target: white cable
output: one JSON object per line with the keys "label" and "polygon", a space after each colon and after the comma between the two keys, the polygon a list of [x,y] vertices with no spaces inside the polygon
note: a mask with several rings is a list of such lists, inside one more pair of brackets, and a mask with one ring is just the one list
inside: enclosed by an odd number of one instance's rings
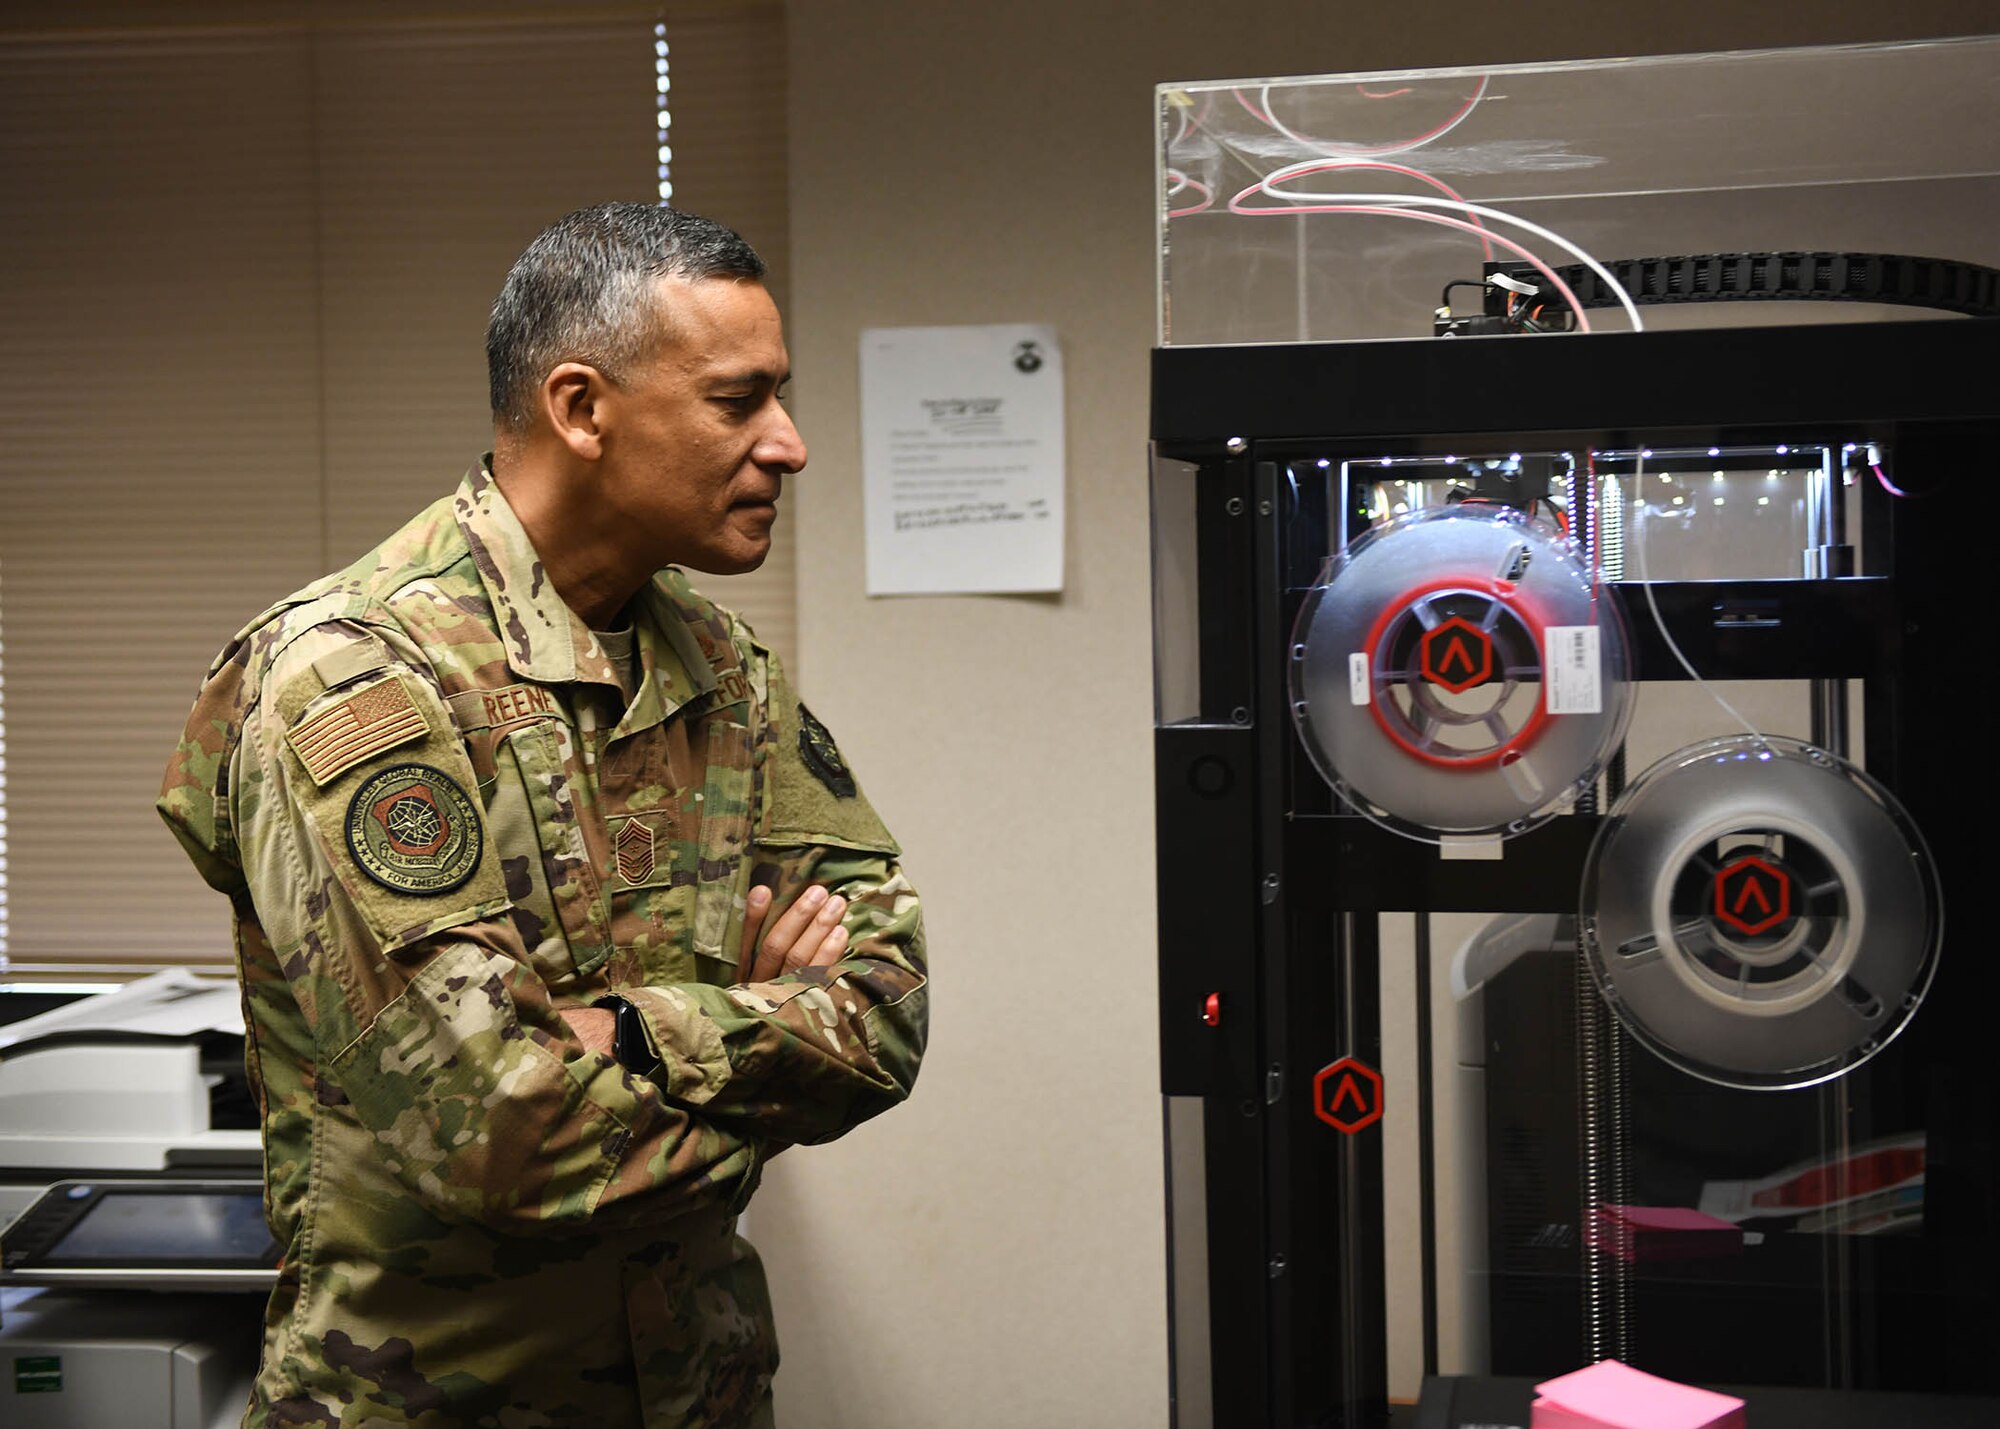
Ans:
{"label": "white cable", "polygon": [[1688,676],[1762,746],[1768,750],[1767,738],[1725,698],[1712,684],[1698,673],[1673,637],[1660,611],[1647,569],[1645,535],[1646,519],[1650,516],[1667,514],[1655,511],[1643,496],[1643,450],[1635,456],[1635,491],[1640,493],[1637,498],[1639,519],[1634,523],[1632,545],[1636,569],[1656,626],[1669,649]]}
{"label": "white cable", "polygon": [[1512,251],[1542,274],[1575,315],[1579,332],[1589,333],[1592,329],[1574,292],[1530,250],[1503,235],[1493,234],[1467,221],[1393,205],[1365,205],[1307,206],[1295,210],[1283,209],[1248,210],[1236,207],[1232,202],[1231,212],[1240,214],[1257,213],[1270,214],[1336,212],[1398,217],[1451,228],[1468,233]]}
{"label": "white cable", "polygon": [[1213,205],[1214,199],[1213,191],[1209,185],[1188,175],[1179,169],[1169,167],[1164,170],[1165,176],[1173,181],[1163,197],[1163,202],[1170,203],[1174,196],[1190,188],[1199,194],[1199,201],[1195,205],[1178,208],[1167,207],[1166,215],[1169,219],[1194,215],[1205,211]]}
{"label": "white cable", "polygon": [[1316,140],[1295,132],[1278,119],[1270,101],[1272,86],[1268,83],[1262,86],[1259,95],[1262,117],[1273,129],[1301,146],[1329,156],[1374,157],[1411,152],[1437,140],[1463,123],[1478,106],[1490,86],[1491,76],[1482,76],[1474,94],[1457,116],[1435,131],[1404,143],[1380,146],[1343,144],[1333,141]]}
{"label": "white cable", "polygon": [[1281,200],[1358,205],[1386,205],[1446,209],[1511,224],[1573,255],[1606,284],[1624,310],[1634,332],[1645,328],[1631,295],[1598,260],[1577,245],[1550,230],[1505,211],[1476,204],[1428,196],[1376,193],[1323,193],[1282,190],[1275,186],[1292,177],[1315,170],[1320,160],[1310,160],[1281,167],[1265,177],[1257,187],[1267,195]]}

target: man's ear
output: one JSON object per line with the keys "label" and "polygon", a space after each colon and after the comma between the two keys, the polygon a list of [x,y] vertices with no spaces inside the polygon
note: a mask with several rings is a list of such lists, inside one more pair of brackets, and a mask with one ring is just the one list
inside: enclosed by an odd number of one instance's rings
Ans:
{"label": "man's ear", "polygon": [[608,381],[599,370],[586,364],[566,361],[549,371],[539,390],[545,416],[555,436],[579,458],[594,461],[601,457],[603,449],[604,400],[608,393]]}

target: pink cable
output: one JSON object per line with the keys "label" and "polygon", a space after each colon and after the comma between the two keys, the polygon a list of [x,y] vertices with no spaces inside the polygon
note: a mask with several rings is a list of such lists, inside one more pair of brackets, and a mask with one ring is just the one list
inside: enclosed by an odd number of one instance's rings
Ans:
{"label": "pink cable", "polygon": [[1281,124],[1273,115],[1257,107],[1239,90],[1232,91],[1242,106],[1257,119],[1295,141],[1331,154],[1362,156],[1398,153],[1417,148],[1453,128],[1484,98],[1490,86],[1491,75],[1481,77],[1475,91],[1443,122],[1411,139],[1383,144],[1361,145],[1321,139],[1293,132]]}
{"label": "pink cable", "polygon": [[1351,213],[1396,216],[1453,228],[1486,238],[1517,254],[1540,274],[1570,306],[1580,332],[1591,331],[1581,303],[1572,290],[1540,259],[1526,248],[1502,235],[1488,233],[1467,221],[1427,211],[1390,205],[1297,205],[1281,208],[1253,208],[1244,206],[1243,201],[1262,187],[1261,182],[1243,189],[1230,200],[1229,212],[1245,216],[1279,216],[1288,214]]}
{"label": "pink cable", "polygon": [[1231,92],[1241,106],[1255,118],[1266,125],[1274,127],[1270,116],[1250,101],[1240,88],[1232,88]]}
{"label": "pink cable", "polygon": [[1183,188],[1191,188],[1197,190],[1201,196],[1201,202],[1192,206],[1168,210],[1167,217],[1171,219],[1201,213],[1212,207],[1215,200],[1213,191],[1207,184],[1175,169],[1170,169],[1166,172],[1178,182],[1168,192],[1168,199]]}
{"label": "pink cable", "polygon": [[[1410,167],[1376,160],[1330,159],[1324,162],[1294,169],[1282,181],[1288,185],[1296,179],[1315,173],[1347,169],[1362,169],[1386,171],[1414,178],[1429,185],[1451,199],[1462,204],[1468,201],[1447,184],[1431,175]],[[1484,256],[1489,262],[1494,258],[1490,233],[1476,215],[1470,215],[1469,220],[1481,233]]]}
{"label": "pink cable", "polygon": [[[1384,171],[1414,178],[1429,185],[1458,203],[1467,203],[1463,195],[1444,182],[1429,174],[1411,167],[1377,160],[1357,159],[1330,159],[1325,162],[1296,170],[1285,182],[1310,174],[1345,169],[1364,169]],[[1489,232],[1475,214],[1470,220],[1480,232],[1484,257],[1490,262],[1493,258],[1493,248]],[[1181,211],[1185,213],[1200,212],[1213,205],[1213,197],[1204,187],[1205,201],[1199,208]],[[1239,100],[1249,107],[1240,90],[1234,92]],[[1189,127],[1200,127],[1198,119]],[[1170,217],[1182,215],[1171,212]]]}
{"label": "pink cable", "polygon": [[1473,94],[1464,100],[1460,108],[1439,125],[1404,144],[1397,144],[1361,147],[1357,152],[1366,153],[1394,152],[1421,144],[1453,127],[1481,101],[1490,85],[1490,76],[1482,76]]}
{"label": "pink cable", "polygon": [[1882,465],[1878,463],[1870,463],[1869,468],[1882,487],[1893,496],[1908,499],[1913,498],[1914,494],[1900,488],[1893,483],[1887,475]]}

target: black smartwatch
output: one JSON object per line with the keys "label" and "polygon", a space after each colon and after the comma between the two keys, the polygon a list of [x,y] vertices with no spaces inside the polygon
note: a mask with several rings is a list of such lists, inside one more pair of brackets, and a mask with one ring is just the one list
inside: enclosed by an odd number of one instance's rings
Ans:
{"label": "black smartwatch", "polygon": [[592,1006],[614,1010],[615,1024],[613,1053],[617,1061],[630,1072],[650,1078],[662,1068],[663,1060],[653,1049],[642,1015],[636,1006],[624,998],[613,996],[597,1000]]}

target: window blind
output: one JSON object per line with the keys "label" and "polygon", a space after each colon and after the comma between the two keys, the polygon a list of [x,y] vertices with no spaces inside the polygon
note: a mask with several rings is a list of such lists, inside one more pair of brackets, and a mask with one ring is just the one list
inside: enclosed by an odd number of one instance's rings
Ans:
{"label": "window blind", "polygon": [[[588,20],[381,20],[0,35],[0,295],[0,571],[5,573],[4,951],[9,975],[104,973],[229,959],[226,905],[199,881],[151,809],[161,772],[207,662],[239,626],[277,597],[360,553],[454,483],[489,442],[483,351],[485,313],[512,258],[545,223],[575,206],[654,193],[653,7]],[[741,225],[774,263],[773,289],[783,293],[783,85],[740,88],[740,55],[784,52],[779,8],[691,12],[684,52],[673,10],[677,203]],[[712,585],[784,648],[793,628],[790,549],[752,576]],[[742,149],[743,134],[765,135],[766,157]],[[702,130],[737,136],[703,154]]]}

